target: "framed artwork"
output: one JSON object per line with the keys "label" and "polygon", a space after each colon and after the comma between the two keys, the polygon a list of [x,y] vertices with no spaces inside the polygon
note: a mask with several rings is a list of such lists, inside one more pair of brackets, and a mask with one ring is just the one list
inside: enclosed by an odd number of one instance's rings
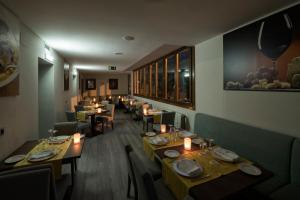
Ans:
{"label": "framed artwork", "polygon": [[225,34],[223,38],[224,82],[224,90],[267,91],[300,91],[300,5],[297,5],[267,17],[241,28]]}
{"label": "framed artwork", "polygon": [[19,54],[20,38],[20,34],[19,21],[8,11],[0,5],[0,96],[15,96],[19,94],[19,65]]}
{"label": "framed artwork", "polygon": [[64,91],[70,90],[69,89],[69,67],[70,69],[69,64],[64,64]]}
{"label": "framed artwork", "polygon": [[110,90],[114,90],[118,89],[118,79],[109,79],[109,88]]}
{"label": "framed artwork", "polygon": [[86,90],[95,90],[96,88],[96,79],[86,79]]}

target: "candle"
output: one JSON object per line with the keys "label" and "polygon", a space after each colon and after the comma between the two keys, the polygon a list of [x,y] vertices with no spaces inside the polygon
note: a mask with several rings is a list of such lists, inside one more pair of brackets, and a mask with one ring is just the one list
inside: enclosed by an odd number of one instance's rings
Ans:
{"label": "candle", "polygon": [[75,133],[73,137],[74,139],[74,144],[80,143],[80,133]]}
{"label": "candle", "polygon": [[130,101],[130,105],[134,104],[133,103],[133,101]]}
{"label": "candle", "polygon": [[96,98],[93,98],[93,102],[96,102]]}
{"label": "candle", "polygon": [[99,104],[97,103],[95,105],[97,109],[99,106]]}
{"label": "candle", "polygon": [[191,150],[191,138],[184,138],[184,149],[187,150]]}
{"label": "candle", "polygon": [[101,113],[102,111],[101,107],[100,109],[99,107],[97,110],[97,113]]}
{"label": "candle", "polygon": [[119,99],[122,97],[118,96]]}
{"label": "candle", "polygon": [[161,127],[161,133],[166,133],[166,125],[165,124],[161,124],[161,125],[160,129]]}
{"label": "candle", "polygon": [[147,111],[148,112],[146,107],[145,109],[144,107],[143,111],[144,115],[147,115]]}
{"label": "candle", "polygon": [[122,103],[124,100],[123,96],[121,99]]}

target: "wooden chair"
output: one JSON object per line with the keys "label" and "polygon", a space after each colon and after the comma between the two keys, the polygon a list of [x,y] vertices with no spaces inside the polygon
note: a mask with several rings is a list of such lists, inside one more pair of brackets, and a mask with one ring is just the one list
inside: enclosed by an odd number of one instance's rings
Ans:
{"label": "wooden chair", "polygon": [[64,135],[72,135],[77,132],[78,132],[78,126],[77,122],[59,122],[54,124],[54,129],[58,131],[55,134],[55,136]]}
{"label": "wooden chair", "polygon": [[0,181],[1,195],[4,199],[6,198],[11,200],[26,199],[34,199],[57,200],[58,198],[56,187],[54,179],[52,172],[52,164],[43,164],[41,165],[36,165],[28,167],[19,168],[1,172],[0,175]]}
{"label": "wooden chair", "polygon": [[174,196],[172,194],[168,189],[161,178],[160,180],[154,181],[151,175],[147,170],[143,163],[136,154],[133,151],[129,153],[129,157],[131,164],[132,162],[132,167],[136,184],[137,195],[134,200],[175,200]]}
{"label": "wooden chair", "polygon": [[106,123],[110,123],[113,130],[114,126],[114,121],[115,109],[115,105],[113,104],[107,104],[107,105],[106,107],[108,111],[109,109],[109,115],[105,116],[106,120]]}

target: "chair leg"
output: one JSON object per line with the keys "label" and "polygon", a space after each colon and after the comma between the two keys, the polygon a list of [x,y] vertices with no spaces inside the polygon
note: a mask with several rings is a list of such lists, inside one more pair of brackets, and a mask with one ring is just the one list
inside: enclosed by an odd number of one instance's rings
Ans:
{"label": "chair leg", "polygon": [[111,121],[111,126],[113,130],[114,128],[113,121]]}
{"label": "chair leg", "polygon": [[128,184],[127,193],[127,197],[130,198],[131,186],[131,179],[128,173]]}

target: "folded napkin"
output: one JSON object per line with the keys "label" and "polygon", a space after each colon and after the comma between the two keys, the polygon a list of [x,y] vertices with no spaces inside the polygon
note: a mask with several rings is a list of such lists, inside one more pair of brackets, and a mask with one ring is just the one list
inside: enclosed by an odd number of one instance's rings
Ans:
{"label": "folded napkin", "polygon": [[159,144],[166,143],[167,142],[166,138],[158,136],[156,138],[155,136],[152,140],[153,143],[155,144]]}
{"label": "folded napkin", "polygon": [[219,156],[225,159],[230,161],[234,161],[238,159],[240,157],[237,154],[229,150],[219,147],[218,147],[214,149],[214,153],[218,156]]}
{"label": "folded napkin", "polygon": [[201,169],[200,168],[195,162],[196,161],[190,160],[184,159],[186,160],[181,160],[181,161],[177,163],[177,166],[179,170],[189,175],[190,176],[196,176],[200,174],[201,173]]}

